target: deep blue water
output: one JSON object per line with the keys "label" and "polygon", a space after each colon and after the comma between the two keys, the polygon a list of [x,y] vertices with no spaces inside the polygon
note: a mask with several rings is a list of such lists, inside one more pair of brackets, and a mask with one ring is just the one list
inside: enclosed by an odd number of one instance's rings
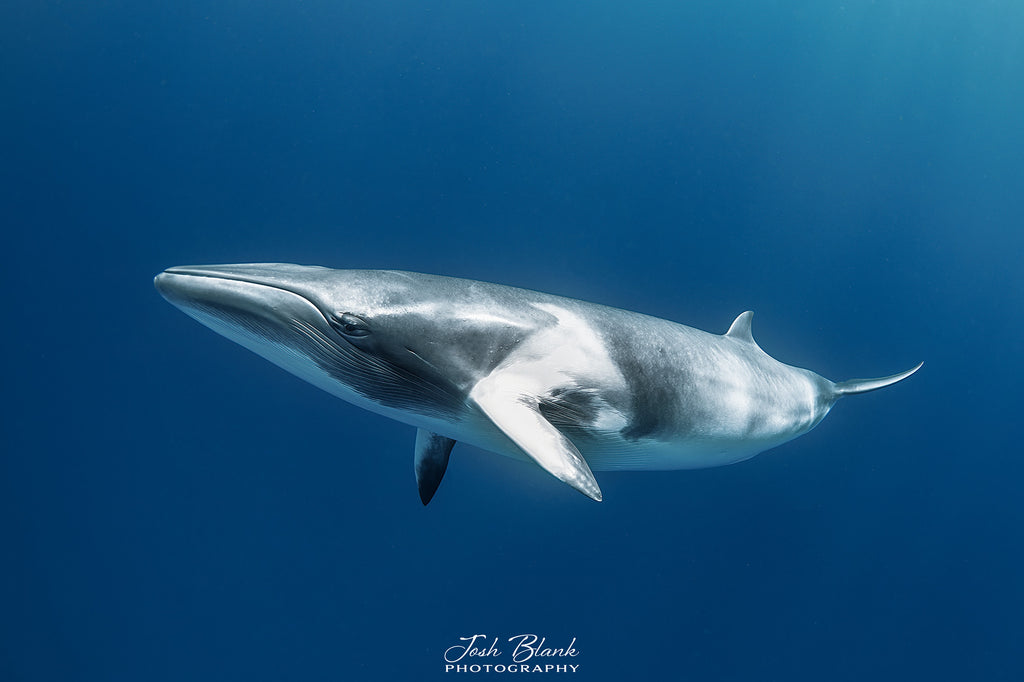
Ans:
{"label": "deep blue water", "polygon": [[[7,680],[454,680],[488,676],[443,672],[442,652],[464,635],[536,633],[579,649],[577,680],[1024,680],[1024,511],[1020,438],[1024,231],[1024,5],[998,1],[554,2],[14,2],[0,8],[0,203],[3,228],[3,408],[0,465],[0,678]],[[754,337],[775,357],[837,379],[888,374],[925,360],[925,369],[896,388],[842,401],[815,432],[746,463],[702,472],[598,473],[606,501],[594,504],[533,467],[458,446],[436,500],[422,508],[412,474],[413,429],[347,406],[210,332],[165,303],[150,285],[153,275],[170,265],[250,260],[407,269],[495,281],[615,305],[722,333],[738,312],[755,309]]]}

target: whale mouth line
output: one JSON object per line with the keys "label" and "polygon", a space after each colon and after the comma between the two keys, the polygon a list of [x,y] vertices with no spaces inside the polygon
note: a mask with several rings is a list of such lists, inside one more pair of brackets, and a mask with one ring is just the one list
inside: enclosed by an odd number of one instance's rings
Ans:
{"label": "whale mouth line", "polygon": [[160,276],[167,275],[239,282],[245,284],[277,290],[297,296],[313,307],[324,319],[325,323],[328,322],[327,317],[317,304],[301,291],[296,288],[289,287],[279,283],[261,281],[247,275],[192,266],[175,266],[165,270]]}
{"label": "whale mouth line", "polygon": [[249,276],[222,271],[212,271],[190,266],[176,266],[165,270],[162,274],[195,277],[219,280],[237,281],[256,285],[265,286],[292,292],[289,288],[269,283],[258,281]]}

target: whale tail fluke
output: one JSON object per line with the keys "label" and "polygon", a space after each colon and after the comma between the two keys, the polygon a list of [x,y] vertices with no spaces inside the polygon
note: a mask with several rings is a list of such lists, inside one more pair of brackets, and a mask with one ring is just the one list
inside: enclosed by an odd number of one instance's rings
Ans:
{"label": "whale tail fluke", "polygon": [[850,395],[864,393],[876,390],[896,383],[910,376],[923,366],[923,361],[911,369],[885,377],[869,379],[854,379],[833,383],[833,389],[836,396]]}

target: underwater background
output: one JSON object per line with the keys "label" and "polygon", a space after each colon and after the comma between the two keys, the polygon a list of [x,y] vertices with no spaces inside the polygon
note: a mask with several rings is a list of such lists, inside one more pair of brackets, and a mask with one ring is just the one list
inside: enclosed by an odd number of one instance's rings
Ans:
{"label": "underwater background", "polygon": [[[12,0],[0,8],[0,183],[3,396],[0,474],[0,678],[6,680],[430,680],[512,676],[444,672],[443,652],[464,636],[536,633],[557,647],[575,640],[577,673],[539,673],[529,679],[828,680],[1024,680],[1024,459],[1020,442],[1024,229],[1024,3],[904,0],[397,2],[64,2]],[[754,336],[769,355],[836,380],[890,374],[924,361],[924,369],[897,387],[843,400],[814,432],[745,463],[702,471],[597,473],[606,501],[594,503],[533,467],[457,445],[444,483],[428,508],[419,502],[412,470],[413,429],[335,400],[188,319],[158,296],[151,278],[171,265],[254,261],[411,270],[494,281],[636,310],[721,334],[740,311],[755,310]]]}

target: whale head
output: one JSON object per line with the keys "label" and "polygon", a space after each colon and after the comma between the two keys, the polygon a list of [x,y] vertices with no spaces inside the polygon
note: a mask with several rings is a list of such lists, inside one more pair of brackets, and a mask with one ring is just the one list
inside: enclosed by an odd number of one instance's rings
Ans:
{"label": "whale head", "polygon": [[450,421],[458,418],[471,385],[501,360],[494,348],[511,348],[545,322],[537,310],[526,306],[494,306],[493,293],[464,280],[392,271],[368,270],[341,270],[289,264],[238,264],[172,267],[155,277],[155,287],[168,301],[204,325],[330,393],[368,409],[416,425],[418,416]]}

